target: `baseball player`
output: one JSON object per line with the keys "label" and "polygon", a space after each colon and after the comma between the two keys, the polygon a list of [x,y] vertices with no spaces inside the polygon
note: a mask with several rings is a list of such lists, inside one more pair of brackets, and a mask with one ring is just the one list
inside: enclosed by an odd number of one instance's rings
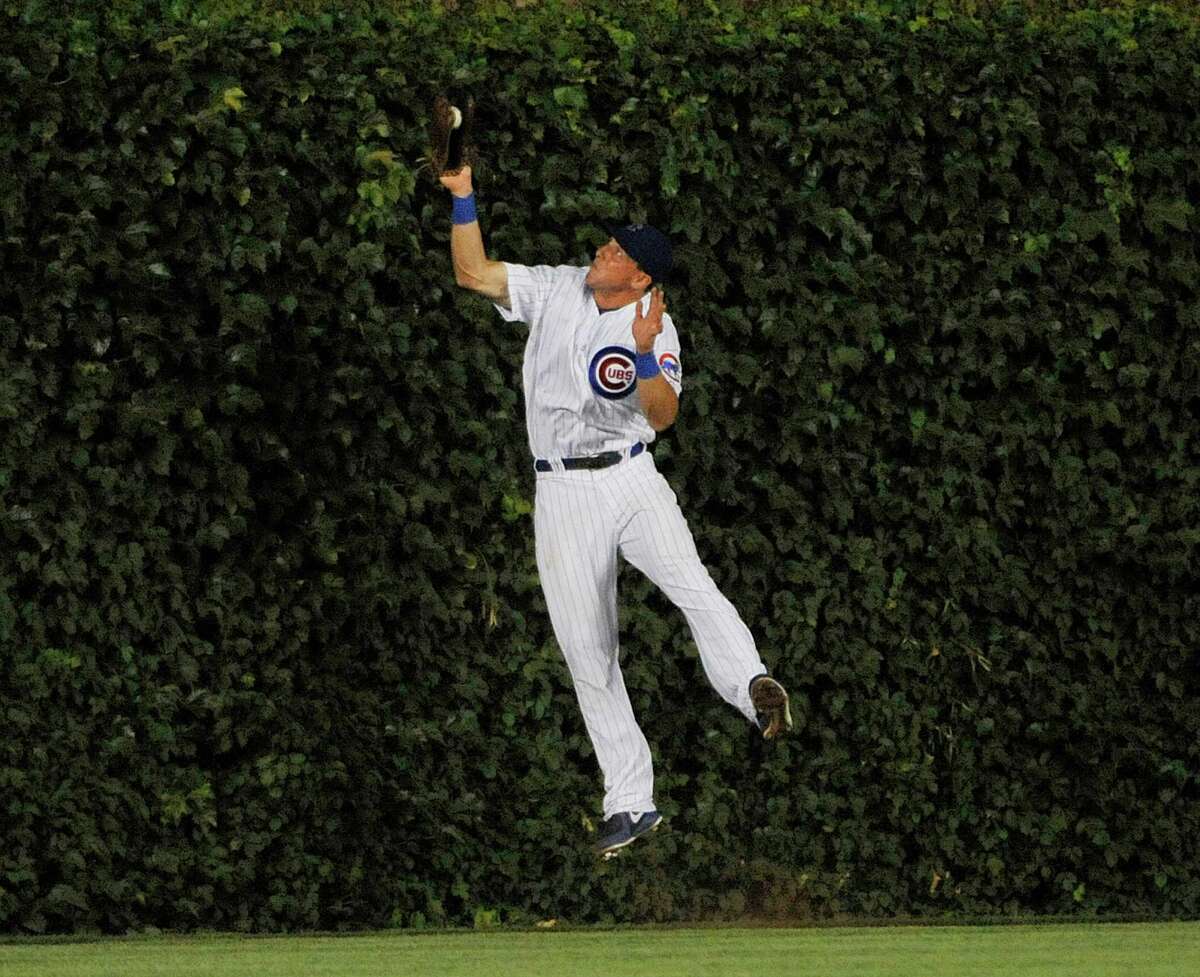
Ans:
{"label": "baseball player", "polygon": [[596,853],[608,858],[662,821],[654,805],[651,752],[631,708],[619,664],[616,588],[618,554],[649,577],[684,614],[708,678],[716,691],[771,739],[792,727],[787,691],[765,669],[750,632],[704,568],[674,493],[655,465],[649,446],[676,418],[683,376],[679,337],[666,308],[661,284],[672,268],[671,247],[664,234],[644,224],[615,229],[588,267],[523,266],[488,259],[477,220],[470,165],[439,177],[453,195],[452,257],[457,284],[492,299],[504,320],[528,323],[523,376],[527,431],[536,477],[534,520],[537,567],[554,631],[569,669],[583,718],[604,777],[604,820],[598,831]]}

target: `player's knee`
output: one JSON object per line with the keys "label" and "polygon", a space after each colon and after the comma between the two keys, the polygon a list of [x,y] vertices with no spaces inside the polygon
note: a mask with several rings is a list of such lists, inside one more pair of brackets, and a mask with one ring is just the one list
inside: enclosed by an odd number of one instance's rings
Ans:
{"label": "player's knee", "polygon": [[673,600],[678,597],[689,605],[713,600],[722,596],[720,590],[708,571],[698,560],[682,559],[675,561],[666,561],[658,569],[654,582]]}
{"label": "player's knee", "polygon": [[611,683],[617,663],[617,648],[613,646],[582,644],[575,644],[563,649],[568,668],[575,686],[596,689],[606,689]]}

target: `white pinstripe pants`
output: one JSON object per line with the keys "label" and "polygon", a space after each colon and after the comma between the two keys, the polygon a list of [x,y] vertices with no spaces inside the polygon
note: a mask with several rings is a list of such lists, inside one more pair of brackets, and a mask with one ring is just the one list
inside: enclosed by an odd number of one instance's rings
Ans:
{"label": "white pinstripe pants", "polygon": [[568,666],[586,726],[604,776],[604,814],[654,809],[652,764],[649,746],[635,719],[619,665],[616,590],[618,552],[659,587],[684,614],[709,681],[722,697],[754,722],[748,687],[751,678],[766,672],[750,632],[702,564],[674,492],[656,468],[649,451],[605,469],[549,472],[537,474],[534,518],[537,564],[553,628]]}

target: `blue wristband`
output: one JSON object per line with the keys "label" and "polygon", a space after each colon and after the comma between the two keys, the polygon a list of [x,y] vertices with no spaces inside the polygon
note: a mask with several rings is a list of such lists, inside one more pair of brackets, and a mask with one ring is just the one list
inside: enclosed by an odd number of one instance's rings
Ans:
{"label": "blue wristband", "polygon": [[660,374],[661,371],[656,357],[653,351],[646,353],[637,354],[636,359],[636,374],[638,379],[645,380],[652,379]]}
{"label": "blue wristband", "polygon": [[466,197],[453,196],[453,224],[468,224],[477,221],[476,203],[474,193]]}

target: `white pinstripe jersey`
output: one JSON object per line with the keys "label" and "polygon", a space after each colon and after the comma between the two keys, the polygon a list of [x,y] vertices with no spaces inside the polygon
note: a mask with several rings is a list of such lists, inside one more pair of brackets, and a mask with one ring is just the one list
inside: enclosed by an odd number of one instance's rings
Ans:
{"label": "white pinstripe jersey", "polygon": [[[634,303],[601,313],[585,281],[589,268],[570,266],[524,266],[506,262],[511,310],[496,306],[505,320],[529,323],[530,331],[524,355],[523,382],[529,446],[534,458],[575,457],[628,448],[635,442],[653,443],[656,434],[641,410],[636,388],[636,347],[633,336]],[[654,350],[663,374],[678,396],[682,389],[679,336],[668,314],[663,314],[663,329],[657,338]],[[643,315],[649,308],[650,294],[643,297]]]}

